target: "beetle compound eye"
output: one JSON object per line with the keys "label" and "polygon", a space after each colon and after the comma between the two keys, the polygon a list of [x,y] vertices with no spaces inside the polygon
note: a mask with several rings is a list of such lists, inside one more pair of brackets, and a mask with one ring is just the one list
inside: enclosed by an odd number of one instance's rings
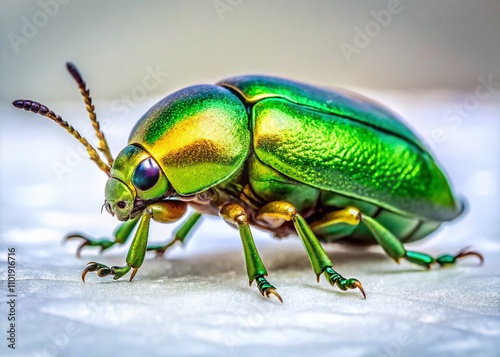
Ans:
{"label": "beetle compound eye", "polygon": [[153,187],[157,182],[160,176],[160,170],[155,161],[149,158],[140,163],[135,170],[132,178],[132,182],[134,186],[143,191],[145,191]]}

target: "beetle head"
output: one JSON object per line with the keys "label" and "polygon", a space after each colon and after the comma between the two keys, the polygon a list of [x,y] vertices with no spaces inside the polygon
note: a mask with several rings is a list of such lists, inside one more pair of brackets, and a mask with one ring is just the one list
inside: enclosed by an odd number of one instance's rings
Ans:
{"label": "beetle head", "polygon": [[106,209],[110,214],[115,215],[121,221],[125,221],[139,215],[146,207],[148,202],[159,201],[166,197],[169,186],[168,180],[154,159],[143,149],[135,145],[128,145],[119,153],[114,162],[105,189],[105,205]]}
{"label": "beetle head", "polygon": [[91,160],[95,162],[99,169],[106,173],[109,177],[105,190],[105,208],[111,214],[116,215],[119,220],[124,221],[137,216],[146,208],[149,203],[162,201],[168,195],[167,191],[170,185],[163,171],[149,153],[139,146],[131,144],[122,150],[114,161],[107,142],[98,122],[90,94],[85,82],[76,68],[72,63],[66,63],[67,69],[76,82],[84,99],[89,116],[99,142],[98,150],[103,154],[107,162],[103,161],[98,152],[77,130],[61,117],[44,105],[31,100],[14,100],[13,105],[19,109],[23,109],[46,117],[52,120],[62,127],[85,147]]}

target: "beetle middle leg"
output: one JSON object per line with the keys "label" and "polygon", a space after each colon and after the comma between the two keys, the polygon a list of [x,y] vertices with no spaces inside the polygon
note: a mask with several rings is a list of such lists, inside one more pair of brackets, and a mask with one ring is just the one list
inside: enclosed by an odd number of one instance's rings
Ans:
{"label": "beetle middle leg", "polygon": [[87,236],[81,233],[72,233],[67,235],[64,239],[64,241],[75,239],[82,239],[83,241],[78,247],[76,251],[77,257],[81,258],[81,252],[84,247],[100,247],[101,252],[110,248],[116,244],[125,244],[129,237],[131,233],[139,221],[139,217],[135,218],[125,222],[118,226],[114,233],[114,240],[106,239],[95,239]]}
{"label": "beetle middle leg", "polygon": [[287,202],[281,201],[276,201],[267,204],[257,211],[256,219],[264,221],[272,225],[279,226],[285,221],[292,221],[301,239],[308,254],[311,264],[319,282],[320,277],[323,273],[332,286],[336,286],[343,291],[359,288],[366,300],[366,295],[360,282],[356,279],[351,278],[347,279],[332,269],[332,263],[328,256],[310,227],[304,218],[298,213],[293,205]]}
{"label": "beetle middle leg", "polygon": [[152,245],[147,247],[147,251],[155,251],[157,257],[162,257],[166,250],[173,246],[175,243],[179,242],[183,244],[198,222],[202,215],[202,214],[198,212],[194,212],[189,217],[178,229],[174,234],[174,238],[167,243],[163,245]]}
{"label": "beetle middle leg", "polygon": [[275,287],[269,283],[265,277],[267,275],[267,271],[261,259],[252,236],[245,211],[241,206],[233,203],[223,205],[220,209],[220,214],[222,218],[231,224],[236,225],[240,233],[243,246],[249,283],[250,286],[254,280],[257,282],[257,286],[262,295],[269,298],[272,295],[276,296],[280,302],[284,302]]}

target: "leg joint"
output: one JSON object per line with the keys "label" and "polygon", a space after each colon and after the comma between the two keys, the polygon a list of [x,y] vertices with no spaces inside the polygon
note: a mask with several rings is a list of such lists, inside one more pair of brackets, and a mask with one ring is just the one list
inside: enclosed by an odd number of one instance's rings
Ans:
{"label": "leg joint", "polygon": [[296,208],[290,203],[282,201],[274,201],[276,202],[271,202],[267,204],[260,209],[259,210],[257,215],[257,219],[262,220],[270,219],[279,220],[284,220],[289,221],[293,219],[297,215]]}
{"label": "leg joint", "polygon": [[239,224],[247,223],[247,216],[245,211],[242,207],[238,205],[233,203],[223,205],[220,209],[220,214],[223,219],[230,223],[234,223]]}

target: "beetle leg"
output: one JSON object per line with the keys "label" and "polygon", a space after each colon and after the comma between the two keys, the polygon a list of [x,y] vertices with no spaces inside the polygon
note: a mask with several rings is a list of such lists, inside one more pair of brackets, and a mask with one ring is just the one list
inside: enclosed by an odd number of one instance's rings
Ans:
{"label": "beetle leg", "polygon": [[110,268],[106,265],[94,262],[89,262],[87,266],[82,273],[82,280],[85,281],[85,277],[88,272],[96,272],[99,277],[103,277],[112,275],[115,280],[119,279],[133,269],[131,276],[130,281],[133,279],[139,268],[143,263],[146,251],[146,250],[150,219],[152,218],[153,214],[151,209],[147,208],[141,216],[139,225],[127,255],[126,261],[126,265],[121,267],[117,266],[114,266]]}
{"label": "beetle leg", "polygon": [[257,249],[251,233],[246,214],[243,208],[236,204],[230,203],[223,205],[220,209],[220,214],[222,218],[231,224],[236,225],[239,231],[243,246],[249,283],[250,286],[254,280],[257,281],[257,286],[262,295],[269,298],[273,294],[280,302],[284,302],[275,287],[268,282],[265,277],[268,275]]}
{"label": "beetle leg", "polygon": [[108,249],[116,244],[124,244],[127,240],[139,220],[139,217],[130,220],[125,222],[118,226],[114,234],[114,240],[104,239],[94,239],[83,234],[79,233],[72,233],[67,235],[63,240],[64,242],[69,240],[76,239],[81,239],[84,241],[77,247],[76,255],[80,258],[82,249],[87,246],[90,247],[100,247],[101,252]]}
{"label": "beetle leg", "polygon": [[173,239],[166,244],[162,245],[152,245],[147,247],[147,251],[155,251],[157,257],[161,257],[165,252],[168,249],[176,243],[179,242],[182,244],[184,244],[187,237],[193,230],[195,226],[198,222],[202,215],[198,212],[194,212],[180,227],[175,233]]}
{"label": "beetle leg", "polygon": [[[359,289],[366,300],[366,297],[362,285],[357,279],[347,279],[342,276],[332,269],[332,263],[311,228],[303,217],[298,213],[293,205],[287,202],[281,201],[276,201],[267,204],[257,211],[256,219],[268,222],[278,222],[278,220],[287,221],[292,221],[301,239],[308,254],[311,264],[319,282],[320,275],[324,274],[330,284],[344,291],[350,289]],[[345,223],[354,224],[359,221],[359,211],[355,212],[350,211],[351,207],[346,209],[339,211],[336,218]]]}
{"label": "beetle leg", "polygon": [[478,252],[469,250],[469,247],[466,247],[461,250],[455,255],[451,255],[447,254],[439,256],[436,260],[436,262],[441,266],[455,265],[457,259],[463,258],[469,256],[473,256],[477,257],[480,261],[481,266],[484,262],[484,259],[482,255]]}
{"label": "beetle leg", "polygon": [[86,267],[82,272],[82,281],[85,282],[85,278],[88,272],[95,272],[99,277],[103,277],[113,275],[114,279],[117,280],[130,271],[131,267],[127,265],[121,267],[115,266],[109,267],[103,264],[95,262],[89,262]]}
{"label": "beetle leg", "polygon": [[430,269],[432,264],[437,263],[442,266],[455,264],[456,260],[468,256],[475,256],[479,258],[482,264],[484,260],[481,254],[477,252],[468,250],[468,248],[465,248],[455,255],[443,255],[435,259],[431,256],[425,253],[406,250],[401,242],[386,228],[374,219],[367,216],[361,215],[361,219],[371,232],[378,243],[390,257],[399,262],[399,259],[403,258],[412,263],[425,267],[426,269]]}

